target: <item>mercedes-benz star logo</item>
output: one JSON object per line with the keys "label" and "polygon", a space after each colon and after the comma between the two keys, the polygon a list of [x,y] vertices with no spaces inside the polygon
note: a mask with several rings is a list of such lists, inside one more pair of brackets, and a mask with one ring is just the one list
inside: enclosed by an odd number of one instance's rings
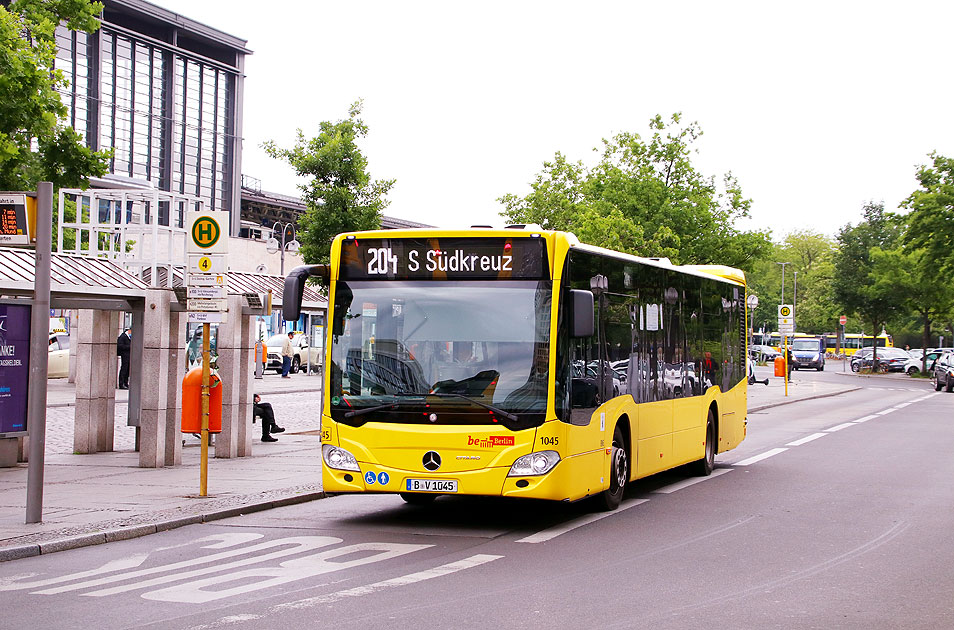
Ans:
{"label": "mercedes-benz star logo", "polygon": [[429,471],[435,471],[441,467],[441,457],[436,451],[429,451],[424,454],[422,461],[424,468]]}

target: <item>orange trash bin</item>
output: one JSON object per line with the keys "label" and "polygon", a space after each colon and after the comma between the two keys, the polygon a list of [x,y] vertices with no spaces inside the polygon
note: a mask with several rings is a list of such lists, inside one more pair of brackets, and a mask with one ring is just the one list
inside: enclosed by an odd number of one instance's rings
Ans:
{"label": "orange trash bin", "polygon": [[[202,382],[202,367],[197,367],[190,370],[182,380],[182,404],[181,433],[200,433],[202,421],[201,404]],[[216,374],[210,374],[209,420],[209,433],[221,433],[222,419],[222,382]]]}
{"label": "orange trash bin", "polygon": [[774,376],[779,377],[785,377],[785,361],[784,357],[780,355],[775,358],[774,363]]}

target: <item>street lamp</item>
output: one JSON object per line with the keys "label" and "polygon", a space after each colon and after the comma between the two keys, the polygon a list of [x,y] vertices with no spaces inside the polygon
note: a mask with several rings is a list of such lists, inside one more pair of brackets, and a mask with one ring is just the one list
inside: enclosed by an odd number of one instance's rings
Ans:
{"label": "street lamp", "polygon": [[[282,222],[275,222],[272,227],[272,235],[266,242],[266,248],[268,252],[272,254],[280,251],[280,273],[284,278],[284,258],[286,250],[293,254],[298,252],[300,248],[300,244],[296,239],[296,231],[295,227],[292,223]],[[275,236],[278,231],[278,237]]]}

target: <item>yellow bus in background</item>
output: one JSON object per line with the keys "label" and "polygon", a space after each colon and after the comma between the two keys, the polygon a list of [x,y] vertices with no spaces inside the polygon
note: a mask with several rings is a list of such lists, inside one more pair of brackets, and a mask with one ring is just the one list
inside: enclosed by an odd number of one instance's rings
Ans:
{"label": "yellow bus in background", "polygon": [[[892,336],[883,331],[877,337],[870,335],[864,335],[857,333],[845,333],[842,343],[842,354],[849,356],[853,355],[860,349],[864,347],[872,347],[877,343],[878,348],[889,347],[894,347]],[[827,347],[829,352],[836,352],[837,347],[838,335],[830,332],[827,336]]]}
{"label": "yellow bus in background", "polygon": [[723,266],[674,266],[667,261],[636,257],[580,243],[573,234],[519,225],[505,229],[375,231],[340,235],[333,241],[330,265],[299,266],[286,279],[283,308],[286,321],[298,319],[303,285],[312,276],[322,277],[330,288],[321,429],[324,491],[331,493],[398,493],[409,503],[427,503],[440,494],[485,495],[575,501],[591,497],[602,510],[618,507],[627,482],[688,463],[702,476],[712,471],[716,454],[736,447],[746,437],[746,290],[743,272]]}

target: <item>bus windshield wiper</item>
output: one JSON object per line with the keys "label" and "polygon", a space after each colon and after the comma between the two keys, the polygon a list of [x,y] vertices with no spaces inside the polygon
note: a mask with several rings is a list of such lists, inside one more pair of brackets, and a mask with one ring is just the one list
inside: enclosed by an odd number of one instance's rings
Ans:
{"label": "bus windshield wiper", "polygon": [[492,405],[483,402],[462,394],[452,393],[406,393],[402,392],[393,395],[405,397],[423,397],[432,396],[442,398],[460,398],[466,400],[491,411],[508,419],[514,422],[519,421],[517,416]]}
{"label": "bus windshield wiper", "polygon": [[392,401],[392,402],[356,410],[349,411],[344,414],[344,418],[350,418],[385,409],[395,408],[408,402],[409,401]]}

